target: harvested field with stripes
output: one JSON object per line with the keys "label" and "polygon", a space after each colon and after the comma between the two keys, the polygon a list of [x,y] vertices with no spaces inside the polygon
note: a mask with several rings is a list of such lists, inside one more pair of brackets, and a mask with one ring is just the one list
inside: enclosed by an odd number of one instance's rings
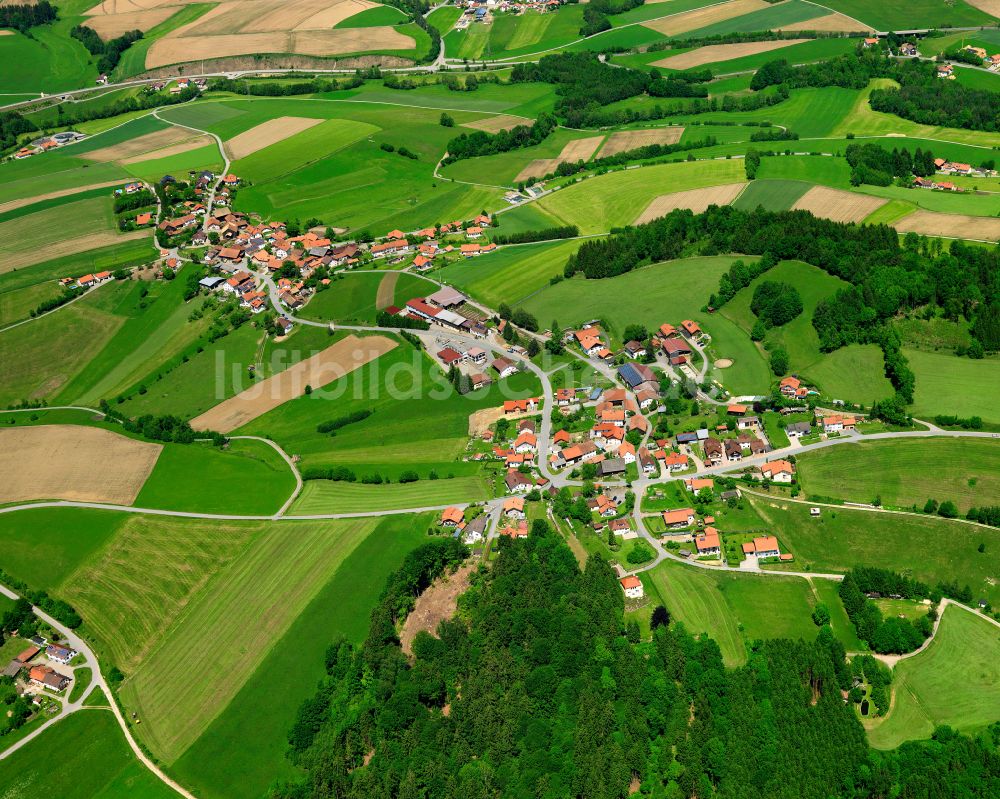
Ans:
{"label": "harvested field with stripes", "polygon": [[224,146],[233,160],[239,160],[267,147],[277,143],[322,122],[322,119],[285,116],[266,121],[224,142]]}
{"label": "harvested field with stripes", "polygon": [[551,173],[563,162],[575,162],[581,160],[586,161],[590,159],[597,150],[604,138],[602,135],[574,140],[564,145],[558,157],[545,159],[536,159],[531,162],[514,178],[518,182],[534,178],[539,178]]}
{"label": "harvested field with stripes", "polygon": [[887,202],[886,199],[858,193],[817,186],[810,189],[792,206],[792,210],[808,210],[816,216],[838,222],[860,222]]}
{"label": "harvested field with stripes", "polygon": [[896,221],[893,226],[901,233],[914,232],[922,235],[988,241],[1000,241],[1000,218],[962,215],[941,213],[923,210],[919,210]]}
{"label": "harvested field with stripes", "polygon": [[0,430],[0,471],[5,477],[0,483],[0,503],[51,499],[131,505],[152,470],[162,449],[162,445],[138,441],[102,428],[73,425],[39,425]]}
{"label": "harvested field with stripes", "polygon": [[676,209],[688,209],[697,214],[702,213],[711,205],[728,205],[741,193],[747,184],[743,183],[733,183],[705,188],[678,192],[657,197],[650,204],[636,220],[634,224],[641,224],[663,216]]}
{"label": "harvested field with stripes", "polygon": [[780,49],[807,41],[807,39],[785,39],[780,40],[704,46],[684,53],[653,62],[650,66],[679,70],[684,70],[709,64]]}
{"label": "harvested field with stripes", "polygon": [[509,130],[520,125],[528,125],[532,124],[532,120],[510,115],[502,114],[462,123],[462,126],[484,131],[490,133],[494,133],[504,130]]}
{"label": "harvested field with stripes", "polygon": [[870,30],[870,26],[852,18],[840,13],[830,14],[781,26],[778,30],[787,32],[802,31],[831,32],[866,32]]}
{"label": "harvested field with stripes", "polygon": [[136,160],[135,156],[142,156],[167,147],[190,141],[193,137],[189,129],[175,126],[171,126],[123,142],[83,153],[82,157],[91,161],[104,162]]}
{"label": "harvested field with stripes", "polygon": [[695,30],[771,7],[765,0],[732,0],[726,2],[700,9],[681,13],[641,23],[646,27],[667,36],[672,36]]}
{"label": "harvested field with stripes", "polygon": [[674,126],[647,130],[631,130],[612,133],[607,139],[600,152],[600,157],[605,157],[641,147],[654,144],[667,145],[679,142],[684,130],[682,126]]}

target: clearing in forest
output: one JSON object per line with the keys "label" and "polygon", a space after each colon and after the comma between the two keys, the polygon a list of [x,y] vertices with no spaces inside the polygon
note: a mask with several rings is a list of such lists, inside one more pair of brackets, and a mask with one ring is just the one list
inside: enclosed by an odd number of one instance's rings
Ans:
{"label": "clearing in forest", "polygon": [[680,70],[684,70],[709,64],[767,52],[811,40],[803,39],[782,39],[784,40],[750,42],[707,46],[698,48],[685,53],[665,58],[652,63],[651,66]]}
{"label": "clearing in forest", "polygon": [[226,141],[224,146],[233,160],[239,160],[314,126],[325,120],[288,116],[283,116],[262,123]]}
{"label": "clearing in forest", "polygon": [[697,214],[703,213],[710,205],[728,205],[743,191],[747,183],[733,183],[705,188],[672,193],[655,198],[636,220],[634,224],[642,224],[666,215],[675,209],[688,209]]}
{"label": "clearing in forest", "polygon": [[292,366],[284,371],[253,386],[215,406],[191,421],[191,426],[196,430],[210,430],[226,433],[246,424],[289,400],[302,396],[307,386],[317,389],[341,378],[396,347],[398,342],[382,336],[372,336],[361,338],[351,335],[315,355]]}
{"label": "clearing in forest", "polygon": [[842,223],[860,222],[887,202],[887,199],[819,186],[809,189],[792,207],[792,210],[806,210],[818,217]]}
{"label": "clearing in forest", "polygon": [[0,473],[6,476],[0,485],[0,503],[50,499],[130,505],[151,472],[162,449],[162,445],[138,441],[101,428],[72,425],[40,425],[0,430]]}
{"label": "clearing in forest", "polygon": [[671,36],[695,30],[757,11],[768,9],[771,5],[763,0],[733,0],[727,2],[644,22],[644,26],[664,35]]}
{"label": "clearing in forest", "polygon": [[471,575],[476,567],[475,563],[466,563],[453,574],[442,576],[417,598],[413,609],[406,618],[400,634],[401,647],[406,656],[411,656],[413,642],[417,634],[423,630],[435,636],[440,622],[451,618],[457,609],[458,599],[469,587]]}

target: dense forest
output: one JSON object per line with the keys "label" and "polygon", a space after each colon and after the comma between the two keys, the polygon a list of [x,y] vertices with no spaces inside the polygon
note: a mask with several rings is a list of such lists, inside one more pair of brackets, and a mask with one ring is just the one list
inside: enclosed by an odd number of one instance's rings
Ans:
{"label": "dense forest", "polygon": [[0,28],[10,28],[26,34],[34,26],[51,23],[57,19],[57,8],[46,0],[35,3],[17,4],[0,4]]}
{"label": "dense forest", "polygon": [[969,739],[941,727],[930,742],[909,743],[888,754],[870,750],[852,705],[842,697],[865,671],[863,657],[849,664],[827,625],[813,642],[779,640],[754,643],[743,668],[726,669],[715,641],[694,637],[658,607],[651,641],[641,643],[637,626],[622,622],[623,595],[609,566],[593,557],[582,572],[564,541],[539,519],[525,541],[501,540],[493,566],[476,573],[456,618],[441,623],[437,638],[420,632],[409,660],[400,649],[396,630],[420,589],[461,556],[451,539],[423,545],[392,578],[373,616],[372,631],[361,648],[337,641],[326,653],[327,674],[315,695],[302,706],[289,737],[291,759],[306,772],[304,781],[274,787],[273,799],[372,797],[483,799],[490,797],[625,797],[631,792],[650,797],[829,799],[833,797],[986,797],[1000,795],[1000,764],[996,738]]}
{"label": "dense forest", "polygon": [[97,67],[98,71],[103,74],[111,73],[118,64],[123,53],[134,43],[142,38],[143,34],[141,30],[136,29],[125,33],[118,37],[106,41],[102,40],[95,30],[85,25],[78,25],[70,30],[70,35],[79,40],[91,54],[99,56]]}
{"label": "dense forest", "polygon": [[980,351],[1000,350],[1000,251],[952,242],[947,252],[940,242],[930,242],[910,233],[901,242],[895,230],[886,226],[842,224],[818,218],[805,211],[746,211],[728,207],[712,207],[699,216],[682,209],[647,224],[621,230],[606,239],[586,241],[568,261],[563,272],[567,278],[579,273],[588,278],[613,277],[643,265],[697,253],[708,255],[733,252],[765,256],[760,264],[735,266],[720,279],[719,291],[708,302],[717,308],[777,261],[799,258],[853,284],[818,304],[812,320],[824,352],[854,343],[875,343],[884,350],[886,374],[897,391],[896,399],[880,403],[875,412],[892,423],[907,423],[902,407],[912,402],[915,379],[902,354],[899,336],[886,322],[901,312],[929,305],[939,306],[948,318],[970,318]]}

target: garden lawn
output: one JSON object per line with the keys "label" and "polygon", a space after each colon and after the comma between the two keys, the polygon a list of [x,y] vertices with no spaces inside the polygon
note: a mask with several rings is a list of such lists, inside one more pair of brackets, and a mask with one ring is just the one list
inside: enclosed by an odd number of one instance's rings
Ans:
{"label": "garden lawn", "polygon": [[870,502],[877,494],[885,506],[921,509],[928,498],[952,499],[963,514],[971,506],[988,504],[1000,494],[1000,442],[981,438],[940,438],[872,441],[831,447],[798,456],[799,478],[805,491],[811,496],[832,498],[857,502]]}
{"label": "garden lawn", "polygon": [[[135,501],[135,507],[241,515],[268,515],[278,512],[295,489],[295,479],[288,464],[266,443],[250,440],[232,440],[226,452],[206,444],[166,444],[154,468]],[[254,487],[249,491],[239,489],[248,486]]]}
{"label": "garden lawn", "polygon": [[667,193],[743,181],[745,177],[742,161],[737,160],[667,163],[614,172],[584,180],[538,200],[539,207],[562,224],[577,224],[582,234],[604,233],[613,227],[632,224],[653,199]]}
{"label": "garden lawn", "polygon": [[[343,521],[272,523],[236,558],[214,576],[192,599],[183,614],[121,686],[120,697],[126,712],[137,712],[143,723],[136,733],[163,762],[172,763],[198,738],[252,676],[274,646],[321,591],[346,558],[376,526],[377,519],[358,519]],[[212,652],[213,668],[226,676],[225,680],[191,680],[191,652]]]}
{"label": "garden lawn", "polygon": [[761,638],[815,638],[819,629],[810,621],[814,599],[806,581],[800,578],[781,580],[742,574],[714,572],[680,564],[667,560],[652,570],[641,575],[647,590],[652,587],[676,620],[682,622],[691,633],[707,633],[719,644],[725,663],[730,667],[746,662],[746,644]]}
{"label": "garden lawn", "polygon": [[968,734],[978,733],[1000,717],[1000,630],[987,619],[961,608],[949,606],[945,610],[934,639],[923,652],[899,662],[893,673],[893,703],[885,719],[868,726],[869,741],[877,749],[891,749],[908,740],[929,738],[937,726],[946,725]]}
{"label": "garden lawn", "polygon": [[432,518],[397,515],[379,520],[372,533],[361,541],[276,643],[244,686],[172,767],[178,778],[205,799],[228,799],[235,795],[256,799],[263,797],[274,780],[299,776],[286,756],[287,736],[301,702],[313,695],[315,685],[325,674],[323,654],[328,646],[342,637],[359,645],[367,635],[369,618],[389,574],[401,564],[406,553],[427,540],[426,529]]}
{"label": "garden lawn", "polygon": [[966,417],[978,415],[988,422],[1000,423],[1000,404],[996,401],[1000,393],[1000,362],[995,357],[987,360],[977,360],[907,348],[903,350],[916,377],[915,400],[910,412],[921,418],[930,418],[938,414]]}
{"label": "garden lawn", "polygon": [[[90,710],[72,714],[62,719],[43,735],[0,762],[0,784],[5,785],[5,796],[18,799],[55,791],[64,799],[172,799],[178,795],[155,776],[133,756],[112,713],[104,710]],[[51,756],[54,750],[60,754],[56,759]]]}
{"label": "garden lawn", "polygon": [[[997,577],[996,554],[1000,549],[1000,531],[937,518],[878,513],[854,509],[822,507],[820,517],[810,517],[808,504],[753,497],[751,502],[761,516],[776,532],[784,546],[795,555],[795,562],[767,567],[771,569],[791,569],[797,571],[844,572],[860,564],[883,568],[905,573],[932,585],[942,581],[955,581],[962,585],[969,584],[975,597],[986,596],[995,604],[1000,600],[1000,588],[989,583]],[[980,543],[985,543],[986,553],[977,552]]]}
{"label": "garden lawn", "polygon": [[307,480],[302,492],[289,511],[290,515],[306,515],[393,510],[475,502],[491,498],[486,481],[478,476],[462,476],[451,479],[425,480],[403,484],[397,483],[377,485],[319,480]]}

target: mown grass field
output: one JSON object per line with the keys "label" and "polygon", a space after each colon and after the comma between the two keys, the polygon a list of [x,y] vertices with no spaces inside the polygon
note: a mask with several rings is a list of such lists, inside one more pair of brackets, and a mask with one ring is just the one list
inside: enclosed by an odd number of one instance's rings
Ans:
{"label": "mown grass field", "polygon": [[[1000,544],[1000,534],[994,530],[938,518],[875,513],[861,510],[822,508],[820,518],[810,517],[807,504],[753,497],[752,504],[764,520],[775,530],[781,541],[797,558],[793,563],[769,568],[831,572],[844,572],[860,564],[895,570],[932,584],[942,581],[956,581],[962,585],[969,584],[976,596],[984,596],[996,603],[1000,598],[1000,589],[988,582],[997,578],[996,551]],[[986,543],[986,553],[977,552],[980,543]]]}
{"label": "mown grass field", "polygon": [[820,6],[800,0],[787,0],[778,4],[681,34],[677,38],[702,38],[733,33],[773,30],[783,26],[805,21],[825,15],[829,12]]}
{"label": "mown grass field", "polygon": [[749,183],[742,193],[733,201],[732,205],[737,208],[748,211],[761,207],[769,211],[782,211],[791,208],[797,200],[811,188],[812,184],[801,181],[791,180],[764,180],[758,179]]}
{"label": "mown grass field", "polygon": [[[173,762],[193,743],[250,678],[275,643],[316,596],[351,551],[375,528],[376,520],[352,520],[341,522],[318,522],[270,524],[241,555],[220,571],[191,600],[183,613],[139,666],[128,676],[119,693],[127,712],[137,712],[143,723],[137,731],[149,748],[167,763]],[[191,680],[191,652],[213,651],[213,668],[226,675],[226,680]]]}
{"label": "mown grass field", "polygon": [[973,438],[935,438],[927,439],[873,441],[834,447],[803,454],[798,459],[800,481],[809,495],[868,503],[878,494],[885,506],[922,508],[928,498],[952,499],[962,512],[975,505],[989,504],[990,499],[1000,496],[1000,441]]}
{"label": "mown grass field", "polygon": [[316,294],[299,315],[304,318],[322,321],[337,321],[345,323],[374,324],[378,311],[386,307],[378,304],[379,287],[387,280],[395,280],[395,287],[391,304],[401,307],[411,299],[425,296],[437,290],[438,286],[414,274],[404,273],[393,276],[390,272],[347,274],[332,283],[329,288]]}
{"label": "mown grass field", "polygon": [[966,417],[978,415],[988,422],[1000,423],[1000,408],[996,399],[1000,394],[1000,363],[994,358],[986,360],[975,360],[942,353],[937,353],[907,348],[904,352],[916,377],[916,389],[911,413],[919,417],[928,418],[938,414],[955,415]]}
{"label": "mown grass field", "polygon": [[304,515],[359,512],[378,510],[393,510],[479,501],[489,498],[490,494],[485,480],[477,475],[455,477],[451,479],[427,480],[404,484],[370,485],[356,483],[310,480],[306,482],[300,495],[289,510],[290,515]]}
{"label": "mown grass field", "polygon": [[[7,758],[0,761],[0,784],[4,785],[6,798],[18,799],[56,790],[64,799],[173,799],[177,794],[156,777],[133,756],[112,713],[104,710],[89,710],[73,714],[61,720],[41,736]],[[54,750],[60,753],[58,758],[51,757]]]}
{"label": "mown grass field", "polygon": [[717,573],[675,563],[668,560],[651,571],[642,574],[644,585],[657,593],[676,620],[682,622],[692,634],[706,633],[719,644],[725,663],[732,667],[746,662],[746,645],[754,640],[764,638],[787,638],[812,640],[819,631],[811,620],[812,607],[815,601],[807,582],[802,578],[775,579],[728,573]]}
{"label": "mown grass field", "polygon": [[818,603],[824,603],[830,612],[830,623],[835,635],[844,645],[848,652],[861,652],[866,651],[868,647],[857,636],[856,629],[848,617],[838,593],[839,582],[820,578],[811,578],[810,583]]}
{"label": "mown grass field", "polygon": [[[202,444],[166,444],[153,470],[134,503],[137,507],[241,515],[268,515],[278,511],[296,488],[294,477],[288,464],[266,443],[249,440],[232,440],[226,451]],[[243,490],[248,486],[254,486],[252,491]]]}
{"label": "mown grass field", "polygon": [[824,5],[834,10],[860,20],[878,30],[896,30],[918,28],[939,28],[995,24],[995,20],[984,12],[960,0],[945,5],[934,0],[917,0],[910,2],[903,0],[890,0],[875,5],[865,0],[831,0]]}
{"label": "mown grass field", "polygon": [[427,540],[426,528],[432,521],[432,515],[418,516],[393,516],[378,520],[372,533],[362,540],[345,558],[327,582],[272,647],[248,681],[172,767],[178,778],[205,799],[228,799],[233,796],[263,797],[274,780],[298,775],[286,756],[286,733],[293,722],[300,703],[313,694],[315,683],[325,675],[323,655],[327,646],[343,637],[358,645],[367,635],[370,614],[389,574],[400,565],[406,553]]}
{"label": "mown grass field", "polygon": [[[289,452],[302,457],[301,469],[342,465],[354,470],[359,480],[375,472],[395,482],[403,471],[415,470],[423,483],[435,470],[441,478],[477,475],[480,469],[476,463],[459,460],[468,443],[468,416],[477,410],[500,405],[506,398],[536,396],[541,392],[536,378],[529,373],[519,373],[490,387],[462,396],[452,390],[442,369],[424,353],[402,345],[366,366],[310,395],[291,400],[241,428],[239,433],[269,436]],[[318,423],[364,409],[373,411],[367,418],[342,428],[333,436],[316,432]]]}
{"label": "mown grass field", "polygon": [[[5,261],[17,257],[17,269],[46,261],[45,231],[59,230],[61,238],[70,239],[115,230],[110,190],[105,190],[104,196],[78,200],[11,219],[0,223],[0,255]],[[37,231],[37,235],[25,235],[25,231]],[[3,271],[9,271],[2,266]]]}
{"label": "mown grass field", "polygon": [[866,403],[892,394],[892,386],[884,375],[883,359],[877,347],[854,345],[829,353],[820,352],[818,335],[812,324],[813,313],[818,304],[849,284],[815,267],[800,261],[786,261],[780,263],[739,292],[719,312],[748,334],[756,322],[756,317],[750,309],[753,292],[761,282],[772,281],[792,285],[798,290],[803,302],[803,311],[788,324],[768,330],[761,348],[762,357],[766,357],[765,348],[783,346],[789,354],[790,371],[817,385],[826,396]]}
{"label": "mown grass field", "polygon": [[[503,248],[487,256],[474,259],[460,259],[435,272],[434,277],[455,286],[495,308],[502,302],[517,304],[537,293],[544,292],[552,277],[561,274],[569,256],[577,250],[580,244],[578,240],[562,242],[543,243]],[[505,224],[500,230],[509,230]]]}
{"label": "mown grass field", "polygon": [[653,199],[663,194],[716,185],[743,181],[745,176],[742,162],[736,159],[706,162],[686,162],[661,164],[624,171],[619,171],[587,179],[560,190],[537,201],[540,209],[559,221],[559,224],[576,224],[582,234],[604,233],[616,226],[632,224]]}
{"label": "mown grass field", "polygon": [[974,733],[982,730],[1000,717],[1000,631],[986,619],[960,608],[946,607],[936,635],[925,651],[899,662],[893,673],[893,704],[887,716],[868,727],[870,744],[879,749],[891,749],[908,740],[929,738],[937,726],[946,725],[965,733]]}

